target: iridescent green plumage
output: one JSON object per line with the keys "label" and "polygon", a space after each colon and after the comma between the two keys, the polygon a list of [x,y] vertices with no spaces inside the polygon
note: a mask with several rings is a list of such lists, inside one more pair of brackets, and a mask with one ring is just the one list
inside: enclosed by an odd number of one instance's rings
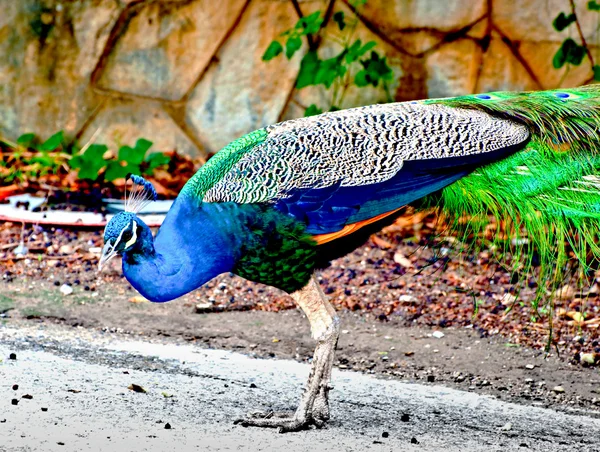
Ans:
{"label": "iridescent green plumage", "polygon": [[[509,240],[501,241],[498,235],[491,237],[498,246],[502,241],[501,256],[510,258],[513,269],[525,273],[530,269],[534,254],[539,257],[539,280],[550,282],[539,286],[537,303],[548,289],[553,290],[565,280],[564,266],[569,258],[568,247],[584,270],[592,258],[600,259],[600,249],[597,244],[600,225],[600,88],[593,85],[575,89],[526,93],[494,93],[487,95],[489,99],[467,96],[451,99],[429,101],[455,107],[481,110],[505,118],[512,118],[528,125],[533,134],[531,140],[525,149],[501,161],[482,167],[443,190],[440,195],[430,196],[423,205],[436,208],[450,220],[449,226],[459,229],[467,236],[483,237],[490,222],[490,215],[505,223]],[[511,246],[524,242],[518,238],[524,229],[533,246]]]}
{"label": "iridescent green plumage", "polygon": [[205,163],[201,168],[186,184],[180,194],[189,198],[201,200],[206,192],[217,182],[222,179],[229,170],[242,158],[245,153],[264,140],[268,134],[264,129],[258,129],[241,137],[230,143],[214,156]]}

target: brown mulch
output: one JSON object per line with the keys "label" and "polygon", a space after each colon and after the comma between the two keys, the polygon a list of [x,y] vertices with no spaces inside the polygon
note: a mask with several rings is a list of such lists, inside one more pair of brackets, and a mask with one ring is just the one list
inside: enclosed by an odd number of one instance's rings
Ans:
{"label": "brown mulch", "polygon": [[[470,326],[482,336],[502,335],[509,343],[543,349],[549,345],[567,359],[587,365],[600,362],[600,305],[599,292],[600,272],[593,276],[588,288],[578,289],[575,283],[565,285],[554,298],[553,330],[549,344],[549,306],[542,306],[536,311],[532,306],[536,288],[535,279],[528,276],[515,280],[514,274],[492,259],[487,249],[474,256],[444,256],[444,248],[427,246],[435,230],[435,217],[422,215],[401,217],[395,224],[370,239],[366,244],[347,256],[334,261],[330,267],[322,272],[322,285],[334,305],[358,313],[375,315],[382,323],[392,319],[410,325],[443,327]],[[85,291],[102,291],[116,283],[120,294],[132,289],[124,282],[116,263],[111,271],[98,275],[96,270],[102,239],[102,231],[78,231],[36,226],[23,229],[20,225],[6,223],[0,226],[0,293],[7,292],[15,281],[50,281],[54,291],[64,284],[83,287]],[[252,283],[231,275],[225,275],[214,280],[184,299],[192,312],[210,312],[252,310],[276,311],[295,307],[292,301],[281,292]],[[26,256],[16,257],[12,251],[22,238],[29,251]],[[135,293],[131,292],[130,302],[136,302]]]}

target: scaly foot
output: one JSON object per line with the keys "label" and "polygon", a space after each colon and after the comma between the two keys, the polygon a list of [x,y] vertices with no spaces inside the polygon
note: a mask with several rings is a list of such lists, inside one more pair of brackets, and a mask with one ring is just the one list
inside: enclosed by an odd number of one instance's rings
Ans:
{"label": "scaly foot", "polygon": [[321,419],[321,412],[315,413],[307,412],[303,413],[298,410],[295,412],[253,412],[248,414],[247,417],[235,420],[233,424],[238,424],[244,427],[251,426],[273,428],[278,428],[280,433],[291,432],[295,432],[308,429],[312,426],[319,428],[323,428],[327,419]]}

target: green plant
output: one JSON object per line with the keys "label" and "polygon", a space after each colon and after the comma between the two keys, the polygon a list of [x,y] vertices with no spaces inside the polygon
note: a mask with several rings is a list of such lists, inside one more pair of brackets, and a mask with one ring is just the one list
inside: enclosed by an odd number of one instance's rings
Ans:
{"label": "green plant", "polygon": [[[305,108],[305,116],[317,114],[325,110],[333,111],[339,109],[348,88],[353,85],[359,88],[370,86],[377,87],[381,86],[385,92],[388,101],[391,101],[388,84],[393,77],[393,72],[387,63],[387,59],[375,50],[377,45],[375,41],[363,42],[353,37],[358,23],[357,16],[347,17],[343,11],[337,11],[331,16],[336,25],[335,31],[328,31],[328,36],[338,45],[338,53],[332,57],[324,59],[320,57],[317,48],[327,26],[321,11],[317,11],[307,16],[301,17],[293,28],[286,30],[280,34],[280,40],[273,40],[264,53],[262,59],[268,61],[284,53],[287,59],[291,59],[297,51],[303,47],[303,37],[308,41],[308,50],[302,58],[296,84],[297,89],[322,85],[330,94],[329,105],[321,106],[313,104]],[[368,0],[352,0],[348,2],[355,10],[365,5]]]}
{"label": "green plant", "polygon": [[20,136],[14,144],[5,140],[0,140],[0,151],[2,151],[0,162],[0,181],[7,183],[11,183],[25,179],[37,178],[51,174],[57,174],[61,167],[68,159],[68,154],[64,152],[63,147],[64,136],[62,131],[59,131],[43,142],[39,143],[34,134],[28,133]]}
{"label": "green plant", "polygon": [[[561,32],[569,28],[574,23],[579,37],[580,43],[569,37],[564,40],[554,56],[552,62],[554,68],[559,69],[566,66],[567,70],[565,74],[567,73],[570,65],[578,66],[587,58],[591,66],[592,76],[588,81],[600,81],[600,65],[595,64],[594,59],[582,31],[575,8],[575,4],[574,0],[570,0],[571,9],[570,13],[560,12],[552,23],[555,30]],[[588,11],[600,12],[600,3],[593,0],[587,2]]]}
{"label": "green plant", "polygon": [[102,144],[92,144],[79,151],[65,145],[63,132],[59,131],[43,142],[39,142],[35,134],[29,133],[20,136],[15,143],[5,140],[0,140],[1,159],[0,164],[0,182],[9,183],[36,180],[48,175],[63,176],[71,170],[76,171],[78,178],[95,181],[102,178],[107,181],[112,181],[124,177],[129,173],[151,175],[159,168],[169,163],[172,157],[159,151],[147,154],[153,143],[145,139],[139,139],[133,147],[121,145],[116,156],[109,152],[107,146]]}
{"label": "green plant", "polygon": [[82,154],[75,155],[69,161],[69,166],[78,171],[78,177],[81,179],[97,180],[103,170],[104,180],[111,181],[125,177],[129,173],[151,175],[158,168],[169,163],[170,157],[165,154],[160,152],[156,152],[146,155],[153,143],[145,139],[138,139],[134,147],[125,145],[120,147],[116,158],[104,158],[108,150],[107,146],[100,144],[93,144],[86,148]]}

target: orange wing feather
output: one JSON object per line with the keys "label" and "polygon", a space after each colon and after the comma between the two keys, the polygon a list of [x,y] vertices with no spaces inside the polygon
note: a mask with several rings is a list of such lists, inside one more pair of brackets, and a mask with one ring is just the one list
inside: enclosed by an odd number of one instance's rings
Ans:
{"label": "orange wing feather", "polygon": [[402,207],[399,208],[362,221],[346,225],[340,230],[335,232],[317,235],[314,235],[312,238],[320,245],[348,235],[358,230],[363,227],[378,221],[399,211]]}

